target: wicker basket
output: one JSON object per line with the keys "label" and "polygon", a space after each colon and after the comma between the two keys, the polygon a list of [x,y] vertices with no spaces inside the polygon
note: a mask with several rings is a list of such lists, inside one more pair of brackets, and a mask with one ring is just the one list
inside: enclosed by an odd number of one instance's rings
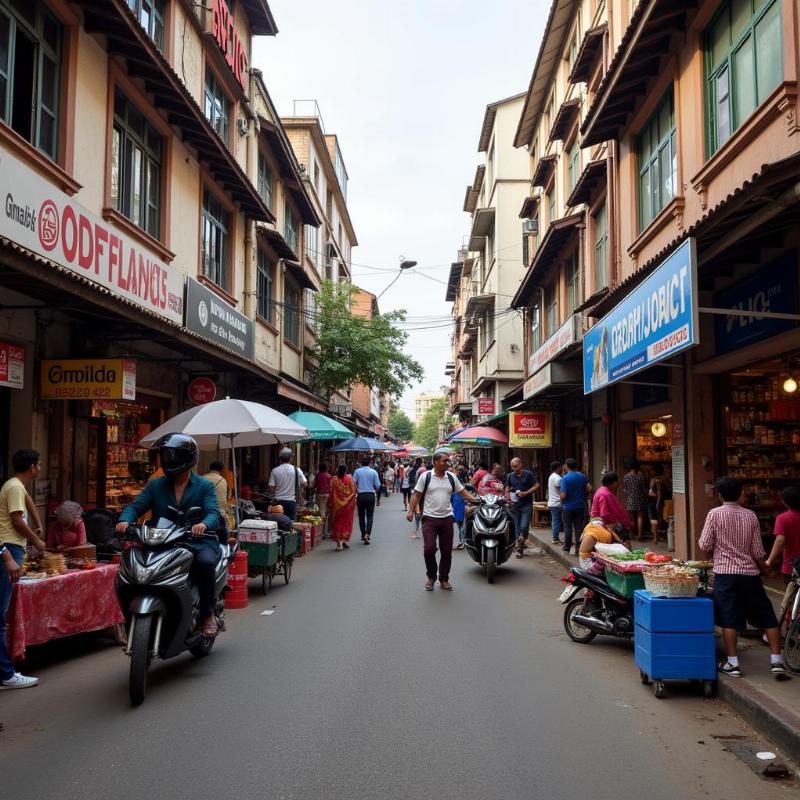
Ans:
{"label": "wicker basket", "polygon": [[677,577],[651,576],[646,572],[644,572],[644,579],[645,589],[653,595],[659,597],[677,598],[680,597],[696,597],[699,589],[699,579],[683,577],[679,579]]}

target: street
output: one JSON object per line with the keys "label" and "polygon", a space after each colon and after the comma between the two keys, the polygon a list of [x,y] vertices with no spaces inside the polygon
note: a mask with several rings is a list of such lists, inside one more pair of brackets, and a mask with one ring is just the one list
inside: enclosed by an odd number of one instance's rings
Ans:
{"label": "street", "polygon": [[42,680],[36,689],[5,693],[0,700],[0,766],[4,795],[19,800],[119,798],[278,798],[285,800],[324,798],[548,798],[692,798],[790,797],[797,787],[761,780],[714,737],[755,736],[722,702],[703,700],[694,687],[674,687],[668,699],[658,701],[640,682],[628,644],[599,640],[588,646],[575,645],[564,634],[558,597],[563,569],[541,556],[509,561],[491,587],[464,553],[454,552],[453,593],[425,593],[420,541],[412,541],[397,494],[378,508],[372,546],[363,547],[355,534],[350,550],[336,554],[330,541],[297,562],[291,584],[279,581],[267,597],[252,592],[248,609],[227,612],[228,627],[210,657],[197,662],[186,656],[154,667],[145,705],[131,710],[127,694],[127,660],[117,648],[93,637],[35,654],[29,669]]}

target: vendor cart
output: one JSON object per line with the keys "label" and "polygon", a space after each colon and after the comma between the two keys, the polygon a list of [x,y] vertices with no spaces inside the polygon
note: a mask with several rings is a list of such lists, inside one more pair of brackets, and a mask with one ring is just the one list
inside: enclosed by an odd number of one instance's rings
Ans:
{"label": "vendor cart", "polygon": [[267,594],[277,576],[282,575],[286,584],[290,583],[294,558],[297,551],[297,538],[294,531],[287,532],[279,531],[275,522],[261,520],[248,520],[239,527],[239,547],[248,553],[248,578],[261,578],[263,594]]}

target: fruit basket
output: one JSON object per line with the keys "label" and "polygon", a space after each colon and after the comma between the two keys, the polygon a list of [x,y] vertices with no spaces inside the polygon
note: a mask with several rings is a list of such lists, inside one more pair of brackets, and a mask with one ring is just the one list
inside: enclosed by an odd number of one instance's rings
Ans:
{"label": "fruit basket", "polygon": [[653,596],[670,598],[691,597],[696,597],[700,586],[699,578],[696,570],[670,564],[647,568],[643,569],[644,586]]}

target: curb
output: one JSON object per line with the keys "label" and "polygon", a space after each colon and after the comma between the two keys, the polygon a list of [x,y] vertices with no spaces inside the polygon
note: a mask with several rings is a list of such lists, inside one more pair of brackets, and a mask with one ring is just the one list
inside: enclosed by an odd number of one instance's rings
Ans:
{"label": "curb", "polygon": [[563,551],[561,545],[555,546],[545,538],[541,538],[534,533],[533,538],[537,541],[539,546],[553,559],[568,569],[578,565],[578,560],[576,556],[571,556]]}

